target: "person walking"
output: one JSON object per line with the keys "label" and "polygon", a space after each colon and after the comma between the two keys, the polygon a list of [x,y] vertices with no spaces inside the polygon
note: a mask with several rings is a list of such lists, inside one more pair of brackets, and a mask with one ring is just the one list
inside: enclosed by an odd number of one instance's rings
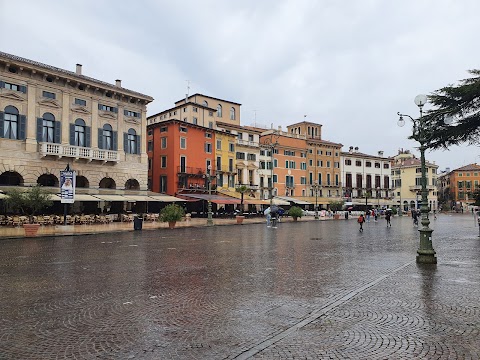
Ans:
{"label": "person walking", "polygon": [[367,209],[366,212],[366,222],[370,222],[370,210]]}
{"label": "person walking", "polygon": [[363,232],[363,223],[365,222],[365,218],[364,218],[363,214],[360,214],[359,218],[358,216],[357,222],[359,223],[359,227],[360,225],[359,231]]}
{"label": "person walking", "polygon": [[379,209],[378,208],[374,210],[374,221],[377,222],[378,220]]}
{"label": "person walking", "polygon": [[387,222],[387,227],[391,227],[391,212],[387,210],[385,216],[385,218]]}
{"label": "person walking", "polygon": [[266,215],[266,217],[267,227],[271,227],[271,208],[269,207],[264,211],[264,215]]}
{"label": "person walking", "polygon": [[418,226],[418,215],[416,211],[412,211],[413,224],[414,226]]}

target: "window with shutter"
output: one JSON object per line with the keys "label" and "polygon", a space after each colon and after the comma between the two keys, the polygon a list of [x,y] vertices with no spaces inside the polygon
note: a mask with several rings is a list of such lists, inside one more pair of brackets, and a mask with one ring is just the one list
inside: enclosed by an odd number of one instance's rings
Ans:
{"label": "window with shutter", "polygon": [[97,145],[99,149],[103,149],[103,128],[98,128],[98,132]]}
{"label": "window with shutter", "polygon": [[4,136],[4,120],[3,122],[4,117],[4,113],[2,112],[0,112],[0,138],[3,138]]}
{"label": "window with shutter", "polygon": [[57,143],[61,143],[61,122],[59,121],[55,121],[55,141],[53,142]]}

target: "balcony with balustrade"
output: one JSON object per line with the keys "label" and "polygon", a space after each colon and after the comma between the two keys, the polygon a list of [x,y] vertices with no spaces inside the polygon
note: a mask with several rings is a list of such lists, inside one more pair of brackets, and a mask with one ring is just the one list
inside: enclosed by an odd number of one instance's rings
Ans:
{"label": "balcony with balustrade", "polygon": [[120,160],[118,151],[98,149],[89,148],[70,145],[51,143],[39,143],[39,151],[42,157],[51,156],[55,156],[59,158],[59,159],[63,157],[72,158],[76,160],[83,159],[89,161],[101,161],[105,163],[108,162],[117,162]]}

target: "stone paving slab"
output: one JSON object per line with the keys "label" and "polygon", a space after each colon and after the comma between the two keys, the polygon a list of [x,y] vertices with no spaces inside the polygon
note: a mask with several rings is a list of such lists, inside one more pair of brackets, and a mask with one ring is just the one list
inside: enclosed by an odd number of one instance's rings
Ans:
{"label": "stone paving slab", "polygon": [[0,241],[0,359],[280,359],[396,359],[415,358],[478,359],[480,355],[480,241],[475,220],[467,216],[441,216],[432,224],[434,245],[438,255],[438,265],[427,267],[414,264],[419,234],[408,218],[395,219],[391,229],[382,222],[365,224],[365,232],[359,233],[356,222],[346,221],[283,223],[276,229],[267,229],[263,223],[242,226],[183,228],[174,231],[158,230],[84,236]]}

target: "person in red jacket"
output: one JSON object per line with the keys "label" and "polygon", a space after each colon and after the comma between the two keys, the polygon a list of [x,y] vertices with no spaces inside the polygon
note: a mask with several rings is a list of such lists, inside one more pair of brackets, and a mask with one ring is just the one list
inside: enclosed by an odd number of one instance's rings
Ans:
{"label": "person in red jacket", "polygon": [[359,231],[362,231],[363,233],[363,223],[365,222],[365,218],[364,218],[363,214],[360,214],[360,215],[357,220],[358,224],[359,222],[360,227]]}

